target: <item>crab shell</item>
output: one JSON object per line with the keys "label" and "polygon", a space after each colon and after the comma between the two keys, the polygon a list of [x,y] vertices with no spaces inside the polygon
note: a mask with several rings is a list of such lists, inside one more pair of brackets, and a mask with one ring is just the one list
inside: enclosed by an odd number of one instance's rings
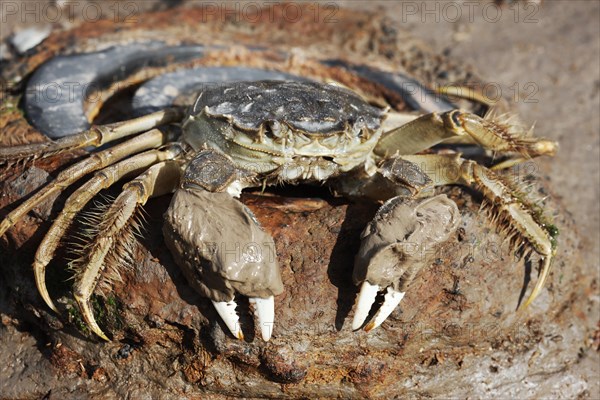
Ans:
{"label": "crab shell", "polygon": [[196,151],[206,147],[215,149],[231,157],[238,168],[260,174],[276,172],[276,179],[288,182],[323,180],[354,168],[365,162],[382,134],[381,124],[386,111],[370,105],[355,93],[338,86],[307,82],[279,81],[261,81],[257,82],[241,82],[214,87],[200,93],[184,124],[183,140]]}

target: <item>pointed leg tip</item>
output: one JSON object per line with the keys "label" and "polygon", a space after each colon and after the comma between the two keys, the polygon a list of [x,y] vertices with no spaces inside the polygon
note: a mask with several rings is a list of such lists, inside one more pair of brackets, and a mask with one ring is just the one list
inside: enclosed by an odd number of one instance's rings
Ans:
{"label": "pointed leg tip", "polygon": [[52,310],[58,314],[60,314],[56,306],[52,300],[49,294],[46,286],[44,280],[44,275],[38,276],[37,271],[36,273],[36,282],[38,290],[42,298],[47,306]]}
{"label": "pointed leg tip", "polygon": [[60,314],[59,310],[58,309],[52,301],[48,299],[46,302],[46,303],[50,309],[54,311],[55,313]]}
{"label": "pointed leg tip", "polygon": [[105,341],[110,342],[111,340],[106,336],[102,330],[98,329],[96,329],[92,328],[92,331],[99,337]]}
{"label": "pointed leg tip", "polygon": [[536,298],[532,295],[530,295],[525,302],[520,305],[517,310],[517,311],[522,313],[523,312],[528,308],[535,299]]}
{"label": "pointed leg tip", "polygon": [[47,306],[53,311],[58,314],[60,314],[57,307],[56,306],[49,295],[45,287],[44,286],[43,290],[38,290],[42,298]]}
{"label": "pointed leg tip", "polygon": [[88,328],[95,334],[99,337],[108,342],[110,340],[100,328],[97,323],[93,314],[89,306],[88,301],[79,298],[75,296],[77,303],[79,304],[80,310]]}
{"label": "pointed leg tip", "polygon": [[551,257],[549,256],[543,260],[542,269],[538,280],[531,293],[525,302],[518,308],[518,312],[522,312],[526,309],[532,304],[542,291],[546,281],[549,275],[551,267]]}

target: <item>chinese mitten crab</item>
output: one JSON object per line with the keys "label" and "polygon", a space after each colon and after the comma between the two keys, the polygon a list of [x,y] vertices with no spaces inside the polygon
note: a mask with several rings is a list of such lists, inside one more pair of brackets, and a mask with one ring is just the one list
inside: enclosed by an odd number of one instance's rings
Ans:
{"label": "chinese mitten crab", "polygon": [[[399,303],[413,276],[432,259],[410,251],[408,244],[420,244],[425,250],[445,241],[456,229],[460,218],[456,205],[444,195],[433,196],[434,186],[461,184],[478,189],[518,242],[537,253],[542,263],[541,273],[525,305],[530,303],[541,291],[553,260],[555,233],[538,208],[519,191],[518,186],[494,171],[533,157],[555,153],[556,143],[527,136],[518,127],[458,110],[408,117],[372,106],[351,90],[331,84],[271,80],[229,83],[202,89],[189,109],[173,107],[124,122],[101,126],[51,142],[0,149],[0,159],[6,166],[16,161],[111,144],[73,165],[7,215],[0,225],[0,236],[39,203],[87,175],[95,173],[71,195],[35,253],[34,274],[40,294],[51,309],[57,310],[45,286],[45,270],[74,218],[97,193],[125,177],[133,177],[106,211],[96,217],[94,231],[75,262],[74,295],[87,324],[97,335],[106,339],[91,310],[90,299],[97,286],[106,284],[118,271],[124,238],[137,226],[136,214],[149,198],[174,193],[163,228],[166,243],[193,288],[211,300],[234,337],[243,338],[234,300],[236,294],[251,297],[264,340],[270,339],[274,320],[274,297],[284,291],[271,237],[263,231],[251,211],[236,199],[245,188],[284,184],[316,183],[329,185],[336,194],[385,201],[363,233],[354,271],[354,283],[361,286],[352,328],[370,330],[381,324]],[[437,153],[429,149],[442,142],[478,145],[490,151],[515,155],[489,169],[454,152]],[[370,323],[365,323],[378,291],[386,291],[383,304]],[[181,134],[162,126],[182,122]]]}

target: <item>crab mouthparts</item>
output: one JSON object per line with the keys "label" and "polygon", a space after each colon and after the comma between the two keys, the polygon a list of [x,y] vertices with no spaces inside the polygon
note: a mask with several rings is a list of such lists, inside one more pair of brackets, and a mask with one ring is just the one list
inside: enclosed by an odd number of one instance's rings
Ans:
{"label": "crab mouthparts", "polygon": [[334,162],[332,157],[314,157],[298,156],[291,159],[286,159],[276,160],[281,166],[279,172],[281,179],[285,181],[310,180],[323,181],[335,175],[339,172],[340,166],[335,162]]}

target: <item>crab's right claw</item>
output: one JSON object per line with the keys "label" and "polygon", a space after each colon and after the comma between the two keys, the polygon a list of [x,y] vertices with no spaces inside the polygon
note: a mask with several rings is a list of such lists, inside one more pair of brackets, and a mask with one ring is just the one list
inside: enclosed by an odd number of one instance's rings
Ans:
{"label": "crab's right claw", "polygon": [[[443,195],[423,200],[405,200],[400,197],[391,198],[379,209],[374,219],[364,230],[361,237],[361,246],[356,258],[353,276],[355,283],[361,285],[352,326],[354,331],[364,326],[364,330],[368,332],[382,324],[400,303],[408,287],[416,274],[424,267],[430,266],[436,256],[435,249],[446,241],[457,230],[460,220],[460,215],[455,203]],[[381,290],[385,290],[384,302],[369,323],[365,324],[377,295]]]}
{"label": "crab's right claw", "polygon": [[224,301],[213,301],[212,302],[217,312],[224,322],[228,329],[229,329],[233,336],[241,340],[244,340],[244,336],[239,323],[239,316],[235,310],[237,306],[236,300]]}
{"label": "crab's right claw", "polygon": [[271,338],[274,322],[274,296],[284,292],[279,269],[277,265],[273,240],[261,227],[249,209],[226,192],[210,192],[197,187],[177,189],[165,218],[165,225],[163,231],[166,243],[189,282],[200,294],[211,299],[217,312],[233,336],[239,339],[244,339],[235,299],[236,295],[248,296],[253,307],[262,338],[266,341]]}
{"label": "crab's right claw", "polygon": [[274,323],[274,298],[275,297],[271,296],[267,298],[250,298],[250,302],[255,305],[255,312],[261,332],[261,335],[264,341],[268,341],[271,337],[273,329]]}
{"label": "crab's right claw", "polygon": [[[255,306],[255,314],[261,331],[261,335],[264,341],[268,341],[271,337],[274,323],[274,297],[272,296],[267,298],[251,297],[249,301]],[[238,304],[234,300],[218,302],[213,300],[212,302],[217,312],[234,337],[244,341],[244,336],[239,321],[239,316],[235,310]]]}

